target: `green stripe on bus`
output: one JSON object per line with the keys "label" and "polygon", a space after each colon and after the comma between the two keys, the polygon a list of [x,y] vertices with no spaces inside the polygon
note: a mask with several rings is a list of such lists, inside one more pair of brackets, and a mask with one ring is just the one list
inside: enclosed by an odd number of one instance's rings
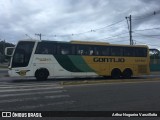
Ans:
{"label": "green stripe on bus", "polygon": [[54,55],[54,56],[60,65],[66,70],[72,72],[84,72],[82,71],[75,66],[67,55]]}
{"label": "green stripe on bus", "polygon": [[56,59],[61,66],[68,71],[73,72],[94,72],[94,70],[90,68],[82,57],[83,56],[69,55],[54,55]]}
{"label": "green stripe on bus", "polygon": [[84,72],[94,72],[94,70],[90,68],[82,57],[83,56],[70,55],[68,56],[76,68],[77,68]]}

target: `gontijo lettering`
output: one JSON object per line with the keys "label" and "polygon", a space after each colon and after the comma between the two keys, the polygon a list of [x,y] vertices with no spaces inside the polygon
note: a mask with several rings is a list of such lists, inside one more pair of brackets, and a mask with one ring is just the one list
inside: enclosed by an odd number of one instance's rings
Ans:
{"label": "gontijo lettering", "polygon": [[125,59],[123,58],[102,58],[97,57],[93,58],[93,61],[96,62],[125,62]]}

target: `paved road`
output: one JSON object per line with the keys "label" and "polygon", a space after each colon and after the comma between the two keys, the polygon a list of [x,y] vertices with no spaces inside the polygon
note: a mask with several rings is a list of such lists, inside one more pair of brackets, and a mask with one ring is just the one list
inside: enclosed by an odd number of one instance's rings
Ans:
{"label": "paved road", "polygon": [[[38,82],[35,80],[29,79],[23,80],[15,80],[10,79],[6,80],[0,80],[0,111],[160,111],[160,93],[159,95],[160,87],[160,81],[147,82],[133,83],[114,83],[104,84],[84,85],[68,86],[64,86],[60,85],[60,81],[54,81],[50,80],[45,82],[45,81]],[[69,118],[66,120],[73,120],[78,118]],[[95,118],[90,118],[89,120],[97,119]],[[88,118],[85,119],[88,120]]]}
{"label": "paved road", "polygon": [[33,110],[43,111],[52,110],[66,110],[67,106],[69,106],[75,102],[75,101],[72,100],[70,96],[65,89],[56,82],[44,82],[30,81],[31,80],[23,82],[15,81],[5,82],[1,82],[0,87],[0,111],[10,111],[14,110],[18,111]]}
{"label": "paved road", "polygon": [[140,110],[144,111],[150,110],[154,111],[155,110],[160,110],[160,93],[159,95],[160,87],[160,81],[147,82],[135,83],[117,83],[90,85],[63,86],[61,86],[59,81],[52,81],[50,80],[46,82],[38,82],[34,80],[26,80],[24,81],[19,80],[15,81],[0,81],[0,110],[38,110],[55,110],[66,111],[70,110],[81,111],[109,111],[113,110],[128,111]]}
{"label": "paved road", "polygon": [[159,94],[160,88],[160,81],[155,81],[157,82],[152,82],[132,83],[120,83],[106,84],[92,85],[88,85],[74,86],[64,87],[68,92],[68,93],[71,97],[76,102],[73,107],[70,107],[70,110],[92,111],[135,111],[139,110],[146,111],[160,111],[160,92]]}
{"label": "paved road", "polygon": [[8,69],[2,69],[1,67],[0,72],[0,77],[4,77],[4,76],[8,75]]}

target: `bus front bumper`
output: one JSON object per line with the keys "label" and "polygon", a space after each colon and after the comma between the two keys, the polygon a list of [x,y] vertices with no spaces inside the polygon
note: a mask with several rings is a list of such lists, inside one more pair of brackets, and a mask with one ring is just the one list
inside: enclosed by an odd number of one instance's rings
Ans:
{"label": "bus front bumper", "polygon": [[11,78],[12,74],[12,70],[8,70],[8,74]]}

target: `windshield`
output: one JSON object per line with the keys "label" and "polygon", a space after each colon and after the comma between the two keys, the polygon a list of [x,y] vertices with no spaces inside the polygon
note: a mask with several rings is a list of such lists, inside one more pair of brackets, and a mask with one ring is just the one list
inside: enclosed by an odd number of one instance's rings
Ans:
{"label": "windshield", "polygon": [[28,66],[31,55],[33,50],[34,44],[36,42],[26,41],[23,41],[19,42],[15,50],[13,57],[12,64],[12,68],[15,67],[24,67]]}

